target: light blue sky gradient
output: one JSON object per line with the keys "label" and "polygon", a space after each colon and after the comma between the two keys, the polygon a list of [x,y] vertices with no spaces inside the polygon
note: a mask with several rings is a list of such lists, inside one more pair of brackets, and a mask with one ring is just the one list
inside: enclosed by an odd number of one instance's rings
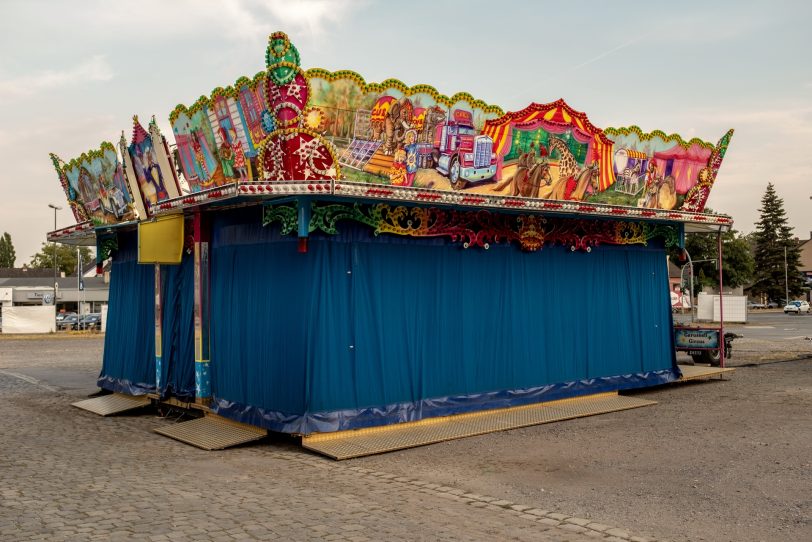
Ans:
{"label": "light blue sky gradient", "polygon": [[[372,82],[394,77],[411,85],[427,82],[448,96],[460,90],[510,111],[562,98],[600,127],[638,125],[645,131],[659,130],[716,142],[729,127],[737,129],[708,205],[715,210],[733,215],[738,231],[752,232],[767,181],[773,181],[798,237],[809,238],[812,221],[812,3],[804,1],[738,2],[471,1],[381,2],[366,1],[146,0],[135,2],[3,0],[0,28],[0,233],[9,231],[17,247],[18,265],[29,261],[54,221],[48,202],[64,206],[65,198],[47,154],[52,151],[67,160],[108,141],[117,142],[122,129],[130,135],[133,113],[146,122],[153,113],[171,141],[168,114],[179,103],[190,105],[201,95],[263,70],[266,38],[274,30],[285,30],[300,50],[303,68],[353,69]],[[67,208],[59,213],[60,228],[74,222]]]}

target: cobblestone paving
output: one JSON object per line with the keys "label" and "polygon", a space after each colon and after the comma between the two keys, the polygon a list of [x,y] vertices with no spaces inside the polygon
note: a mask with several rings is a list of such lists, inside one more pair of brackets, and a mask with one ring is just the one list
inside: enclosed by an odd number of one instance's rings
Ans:
{"label": "cobblestone paving", "polygon": [[533,509],[491,496],[466,494],[461,490],[352,466],[311,455],[289,442],[280,440],[219,452],[205,452],[154,434],[151,429],[174,422],[169,418],[158,418],[152,410],[145,414],[103,418],[68,406],[84,395],[14,376],[0,364],[0,406],[2,434],[0,446],[0,540],[113,540],[181,541],[192,540],[513,540],[528,541],[645,540],[620,529],[549,511]]}

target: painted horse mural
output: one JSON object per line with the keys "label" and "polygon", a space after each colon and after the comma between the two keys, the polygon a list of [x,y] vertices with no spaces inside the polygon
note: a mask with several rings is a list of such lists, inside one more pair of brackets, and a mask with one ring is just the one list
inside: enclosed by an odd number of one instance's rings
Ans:
{"label": "painted horse mural", "polygon": [[535,152],[529,152],[520,156],[517,164],[517,168],[513,175],[510,176],[494,188],[494,192],[500,192],[509,186],[512,186],[511,195],[516,196],[538,198],[541,188],[549,186],[552,182],[549,164],[545,159],[540,162],[535,162]]}

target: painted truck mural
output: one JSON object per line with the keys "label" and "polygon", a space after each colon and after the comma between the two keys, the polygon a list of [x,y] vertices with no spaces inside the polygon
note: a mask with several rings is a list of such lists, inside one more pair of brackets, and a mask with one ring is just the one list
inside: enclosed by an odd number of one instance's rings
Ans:
{"label": "painted truck mural", "polygon": [[481,102],[464,93],[448,98],[426,85],[410,88],[398,81],[390,80],[378,85],[367,85],[359,75],[349,72],[330,73],[323,70],[311,70],[307,73],[313,96],[308,105],[319,121],[317,130],[334,145],[343,176],[346,180],[414,187],[443,187],[456,190],[494,184],[500,171],[500,159],[494,152],[492,138],[481,133],[484,122],[502,115],[501,109]]}

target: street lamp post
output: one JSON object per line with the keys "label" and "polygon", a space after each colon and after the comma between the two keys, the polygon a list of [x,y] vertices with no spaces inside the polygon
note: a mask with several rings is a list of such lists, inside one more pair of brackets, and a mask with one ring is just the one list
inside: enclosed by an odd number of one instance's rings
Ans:
{"label": "street lamp post", "polygon": [[785,245],[784,250],[784,257],[785,279],[785,305],[788,305],[790,301],[789,299],[788,286],[788,281],[787,258],[787,248]]}
{"label": "street lamp post", "polygon": [[[53,266],[54,270],[53,283],[53,304],[56,309],[57,303],[57,293],[56,289],[57,277],[57,261],[56,244],[55,240],[52,244],[53,254]],[[53,204],[48,204],[48,207],[54,209],[54,232],[57,228],[57,211],[62,208]]]}

